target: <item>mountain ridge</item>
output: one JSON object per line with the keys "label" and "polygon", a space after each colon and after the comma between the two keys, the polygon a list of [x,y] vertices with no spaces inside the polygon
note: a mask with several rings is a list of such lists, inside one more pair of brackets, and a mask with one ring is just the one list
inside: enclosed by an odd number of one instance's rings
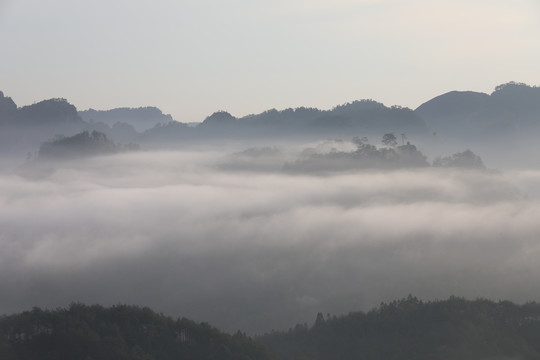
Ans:
{"label": "mountain ridge", "polygon": [[433,98],[414,109],[398,106],[388,107],[377,101],[364,99],[338,105],[329,110],[301,107],[280,110],[270,109],[261,113],[237,117],[225,111],[214,112],[196,126],[176,121],[156,107],[120,108],[99,111],[91,109],[79,111],[65,99],[49,99],[30,105],[19,107],[7,96],[0,94],[0,125],[2,129],[0,150],[6,154],[36,152],[40,145],[57,135],[72,136],[83,131],[105,133],[112,141],[126,143],[139,143],[142,147],[159,148],[172,148],[209,142],[265,139],[269,141],[304,140],[308,141],[355,136],[379,136],[386,133],[403,134],[418,144],[423,140],[429,146],[441,146],[442,142],[461,142],[461,148],[504,141],[516,147],[520,142],[534,143],[540,131],[540,88],[520,83],[510,82],[497,86],[491,94],[471,91],[451,91]]}

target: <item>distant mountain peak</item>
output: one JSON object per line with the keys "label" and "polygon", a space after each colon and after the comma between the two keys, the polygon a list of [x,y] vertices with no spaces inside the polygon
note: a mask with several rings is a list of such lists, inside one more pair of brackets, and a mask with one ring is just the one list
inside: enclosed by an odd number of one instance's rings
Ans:
{"label": "distant mountain peak", "polygon": [[202,125],[207,124],[228,124],[237,120],[236,118],[229,113],[225,111],[218,111],[213,113],[213,114],[209,116],[203,121]]}
{"label": "distant mountain peak", "polygon": [[22,107],[20,110],[22,114],[28,121],[36,123],[46,121],[51,122],[66,121],[79,122],[80,120],[79,116],[78,116],[76,107],[63,98],[52,98]]}
{"label": "distant mountain peak", "polygon": [[2,121],[13,120],[11,119],[3,119],[4,117],[9,118],[16,116],[17,108],[17,106],[13,100],[9,97],[5,97],[2,91],[0,91],[0,123],[4,122]]}
{"label": "distant mountain peak", "polygon": [[492,94],[469,91],[452,91],[436,97],[420,105],[415,111],[430,126],[438,133],[447,137],[478,141],[480,139],[491,139],[495,136],[500,137],[517,136],[517,134],[530,134],[538,130],[538,118],[540,114],[540,88],[512,81],[497,86]]}

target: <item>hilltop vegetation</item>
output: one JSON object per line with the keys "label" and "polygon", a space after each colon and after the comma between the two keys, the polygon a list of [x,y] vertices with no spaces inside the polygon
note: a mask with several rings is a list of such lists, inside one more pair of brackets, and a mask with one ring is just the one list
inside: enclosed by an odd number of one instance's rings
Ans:
{"label": "hilltop vegetation", "polygon": [[252,339],[239,331],[232,335],[224,333],[206,323],[199,323],[183,318],[174,319],[154,312],[148,308],[120,305],[108,308],[98,305],[88,306],[76,303],[64,309],[44,310],[38,308],[18,314],[0,317],[0,358],[4,360],[35,360],[50,359],[61,360],[174,359],[264,360],[269,359],[294,360],[345,360],[349,359],[372,360],[388,359],[401,360],[471,360],[540,359],[540,305],[536,303],[517,305],[507,301],[494,302],[482,299],[471,301],[454,297],[444,301],[423,302],[410,295],[408,298],[382,304],[369,312],[355,312],[339,317],[318,313],[314,325],[300,324],[286,331],[275,331]]}
{"label": "hilltop vegetation", "polygon": [[374,360],[388,359],[399,360],[475,360],[482,359],[489,360],[516,359],[525,360],[540,359],[540,304],[531,303],[520,306],[509,302],[494,302],[486,300],[469,301],[453,297],[445,301],[423,302],[410,295],[408,298],[381,305],[377,308],[366,313],[356,312],[340,317],[325,317],[319,313],[313,326],[298,325],[286,332],[274,332],[257,338],[282,360],[312,359],[323,360],[336,360],[351,359]]}
{"label": "hilltop vegetation", "polygon": [[84,131],[69,137],[59,136],[54,140],[48,141],[42,144],[39,151],[39,158],[52,159],[61,159],[110,154],[118,152],[122,150],[138,150],[138,144],[130,144],[122,146],[116,144],[108,138],[106,134],[96,131],[89,132]]}
{"label": "hilltop vegetation", "polygon": [[[446,167],[480,169],[486,169],[481,158],[470,150],[456,153],[450,156],[436,158],[431,165],[427,160],[427,157],[414,145],[409,142],[399,145],[394,133],[387,133],[382,138],[382,146],[376,146],[369,143],[366,137],[362,138],[354,137],[351,145],[355,147],[354,151],[349,149],[343,150],[332,148],[328,151],[319,151],[313,148],[305,149],[297,160],[285,163],[284,170],[291,172],[313,172],[346,171],[364,169],[394,169],[436,167]],[[344,143],[341,139],[335,141]],[[252,153],[257,149],[251,149]]]}
{"label": "hilltop vegetation", "polygon": [[20,314],[0,317],[0,359],[5,360],[42,360],[46,359],[63,360],[155,360],[184,359],[259,360],[272,359],[264,347],[240,332],[233,335],[226,334],[206,323],[199,323],[183,318],[174,319],[154,312],[148,308],[120,305],[107,308],[98,305],[88,306],[80,304],[72,304],[69,308],[53,310],[44,310],[37,308]]}
{"label": "hilltop vegetation", "polygon": [[383,135],[383,142],[384,146],[378,147],[367,142],[367,138],[361,139],[357,137],[352,140],[356,146],[356,150],[352,151],[341,151],[332,149],[330,152],[324,153],[313,152],[309,149],[305,149],[301,158],[293,162],[285,164],[285,170],[289,171],[298,172],[337,171],[364,169],[393,169],[423,167],[429,166],[426,156],[419,151],[414,144],[409,143],[398,146],[395,135],[391,133]]}

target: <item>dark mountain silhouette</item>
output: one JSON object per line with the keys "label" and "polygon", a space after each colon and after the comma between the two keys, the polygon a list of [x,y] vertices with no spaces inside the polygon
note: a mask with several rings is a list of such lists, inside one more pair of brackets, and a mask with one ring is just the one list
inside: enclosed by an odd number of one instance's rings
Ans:
{"label": "dark mountain silhouette", "polygon": [[478,359],[507,360],[514,359],[529,360],[540,359],[540,304],[530,303],[521,306],[508,302],[481,300],[470,301],[454,297],[444,301],[423,302],[410,295],[408,298],[385,304],[367,313],[357,312],[338,317],[325,317],[319,313],[313,326],[298,325],[287,332],[274,332],[255,339],[263,343],[282,360],[305,359],[331,360],[352,359],[375,360],[386,359],[403,360],[418,359],[461,360]]}
{"label": "dark mountain silhouette", "polygon": [[382,104],[372,100],[362,100],[338,106],[329,111],[323,112],[322,116],[316,119],[313,124],[321,127],[322,129],[329,130],[333,127],[356,131],[361,134],[377,134],[393,132],[398,133],[407,133],[411,135],[426,135],[429,131],[424,121],[410,109],[398,106],[387,107]]}
{"label": "dark mountain silhouette", "polygon": [[83,157],[87,156],[109,154],[114,153],[120,150],[120,147],[116,145],[108,138],[106,134],[95,131],[90,132],[84,131],[75,135],[68,137],[59,136],[57,139],[45,142],[41,146],[38,154],[39,158],[54,159],[65,159]]}
{"label": "dark mountain silhouette", "polygon": [[495,91],[490,95],[482,93],[466,91],[462,92],[454,91],[436,97],[416,108],[415,113],[423,118],[429,126],[440,135],[446,138],[453,138],[486,142],[511,137],[525,136],[533,132],[537,133],[540,129],[540,88],[529,86],[525,84],[511,82],[496,87]]}
{"label": "dark mountain silhouette", "polygon": [[75,107],[64,99],[55,98],[43,101],[13,110],[13,103],[10,98],[8,101],[4,100],[4,106],[1,107],[8,110],[0,112],[0,124],[3,124],[3,128],[0,134],[0,150],[4,155],[23,154],[30,152],[35,152],[41,143],[59,134],[70,136],[86,129],[87,125],[78,115]]}
{"label": "dark mountain silhouette", "polygon": [[516,304],[506,301],[495,302],[483,299],[471,301],[451,296],[448,300],[424,302],[412,296],[384,304],[368,312],[353,312],[343,316],[317,315],[313,325],[299,324],[287,331],[278,331],[252,338],[239,331],[232,335],[220,331],[207,323],[198,323],[185,318],[173,318],[158,314],[146,307],[116,305],[109,308],[98,305],[89,306],[78,303],[54,310],[33,309],[19,314],[0,316],[0,358],[4,360],[64,359],[83,360],[154,359],[158,360],[179,359],[232,359],[260,360],[269,359],[293,360],[299,359],[335,360],[350,359],[377,360],[383,359],[406,360],[414,359],[465,360],[481,359],[504,360],[516,359],[533,360],[540,358],[540,305],[536,303]]}
{"label": "dark mountain silhouette", "polygon": [[237,119],[227,112],[223,111],[218,111],[209,116],[202,122],[200,126],[203,127],[213,126],[224,127],[234,125],[237,121]]}
{"label": "dark mountain silhouette", "polygon": [[166,124],[174,120],[170,114],[163,114],[161,110],[155,107],[141,107],[139,108],[117,108],[109,110],[97,110],[91,109],[78,112],[79,116],[88,123],[97,122],[101,122],[111,126],[117,123],[125,123],[131,125],[139,132],[147,130],[159,124]]}
{"label": "dark mountain silhouette", "polygon": [[[51,99],[18,108],[12,99],[0,93],[0,151],[4,154],[16,154],[23,159],[28,152],[36,152],[41,144],[57,135],[72,136],[83,131],[97,131],[106,134],[112,141],[124,143],[138,143],[145,147],[181,147],[189,145],[211,144],[217,146],[224,141],[247,141],[252,146],[258,146],[260,140],[275,141],[308,141],[355,136],[377,137],[387,133],[404,134],[416,143],[422,143],[422,148],[436,154],[454,152],[458,149],[473,148],[483,154],[494,154],[494,160],[505,159],[510,163],[515,163],[526,150],[535,149],[540,128],[540,88],[512,82],[498,86],[491,95],[471,91],[462,92],[454,91],[436,97],[413,110],[397,106],[388,107],[374,100],[361,100],[337,106],[329,110],[302,107],[279,110],[274,109],[238,118],[225,111],[219,111],[209,116],[197,127],[175,121],[156,107],[122,108],[103,111],[89,110],[78,112],[75,107],[64,99]],[[503,143],[505,152],[499,155]]]}
{"label": "dark mountain silhouette", "polygon": [[17,112],[17,106],[13,100],[9,97],[5,97],[3,93],[0,90],[0,126],[5,125],[3,124],[8,124],[16,120],[18,115]]}
{"label": "dark mountain silhouette", "polygon": [[26,125],[46,126],[47,125],[62,125],[66,126],[83,124],[82,120],[78,115],[76,107],[65,100],[67,99],[57,98],[46,100],[31,105],[25,106],[19,109],[20,119],[19,121]]}
{"label": "dark mountain silhouette", "polygon": [[321,110],[310,108],[285,109],[280,111],[272,109],[259,114],[237,118],[225,111],[219,111],[209,116],[197,127],[171,125],[157,126],[145,132],[145,137],[154,143],[158,143],[162,139],[166,141],[171,139],[171,133],[176,133],[178,137],[173,137],[172,140],[185,139],[189,140],[214,139],[248,139],[255,138],[278,139],[319,139],[323,137],[341,137],[353,134],[376,135],[389,132],[406,133],[410,136],[427,136],[431,131],[422,119],[410,109],[399,107],[387,107],[380,103],[370,100],[362,100],[338,106],[331,110]]}
{"label": "dark mountain silhouette", "polygon": [[197,323],[185,318],[173,318],[158,314],[147,308],[123,305],[106,308],[98,305],[88,306],[76,303],[65,309],[43,310],[38,308],[19,314],[0,317],[0,359],[5,360],[40,360],[45,359],[68,360],[156,360],[189,359],[197,360],[214,359],[231,360],[244,359],[258,360],[273,359],[263,345],[257,343],[241,332],[231,335],[222,332],[206,323]]}
{"label": "dark mountain silhouette", "polygon": [[110,126],[102,122],[86,122],[80,117],[75,106],[71,104],[65,99],[57,98],[46,100],[30,105],[18,108],[11,98],[0,95],[0,125],[1,129],[0,136],[0,151],[5,155],[17,155],[21,157],[29,153],[37,152],[41,145],[54,137],[70,137],[83,132],[91,133],[95,131],[105,134],[113,141],[124,143],[133,143],[139,140],[140,135],[130,124],[118,123]]}
{"label": "dark mountain silhouette", "polygon": [[244,127],[251,126],[264,131],[270,130],[277,134],[281,131],[298,134],[303,134],[323,135],[332,137],[348,135],[352,132],[360,134],[377,134],[390,132],[403,133],[408,133],[412,135],[426,135],[429,130],[424,121],[411,110],[407,108],[397,107],[387,107],[380,103],[370,100],[362,100],[337,106],[330,110],[323,110],[303,108],[287,109],[282,111],[270,110],[258,115],[253,115],[238,119],[238,124]]}

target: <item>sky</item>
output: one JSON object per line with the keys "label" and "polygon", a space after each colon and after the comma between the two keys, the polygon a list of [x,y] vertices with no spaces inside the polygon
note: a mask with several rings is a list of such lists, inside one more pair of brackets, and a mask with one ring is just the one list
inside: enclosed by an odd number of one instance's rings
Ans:
{"label": "sky", "polygon": [[350,101],[369,98],[391,105],[396,104],[414,108],[433,97],[452,90],[494,91],[494,86],[511,81],[540,85],[540,4],[535,0],[278,0],[271,1],[245,0],[220,1],[216,0],[126,0],[81,2],[68,0],[0,0],[0,46],[3,50],[0,89],[20,106],[55,97],[66,98],[80,110],[122,107],[156,106],[179,122],[199,122],[215,111],[225,110],[239,117],[273,108],[280,109],[304,106],[326,109]]}

